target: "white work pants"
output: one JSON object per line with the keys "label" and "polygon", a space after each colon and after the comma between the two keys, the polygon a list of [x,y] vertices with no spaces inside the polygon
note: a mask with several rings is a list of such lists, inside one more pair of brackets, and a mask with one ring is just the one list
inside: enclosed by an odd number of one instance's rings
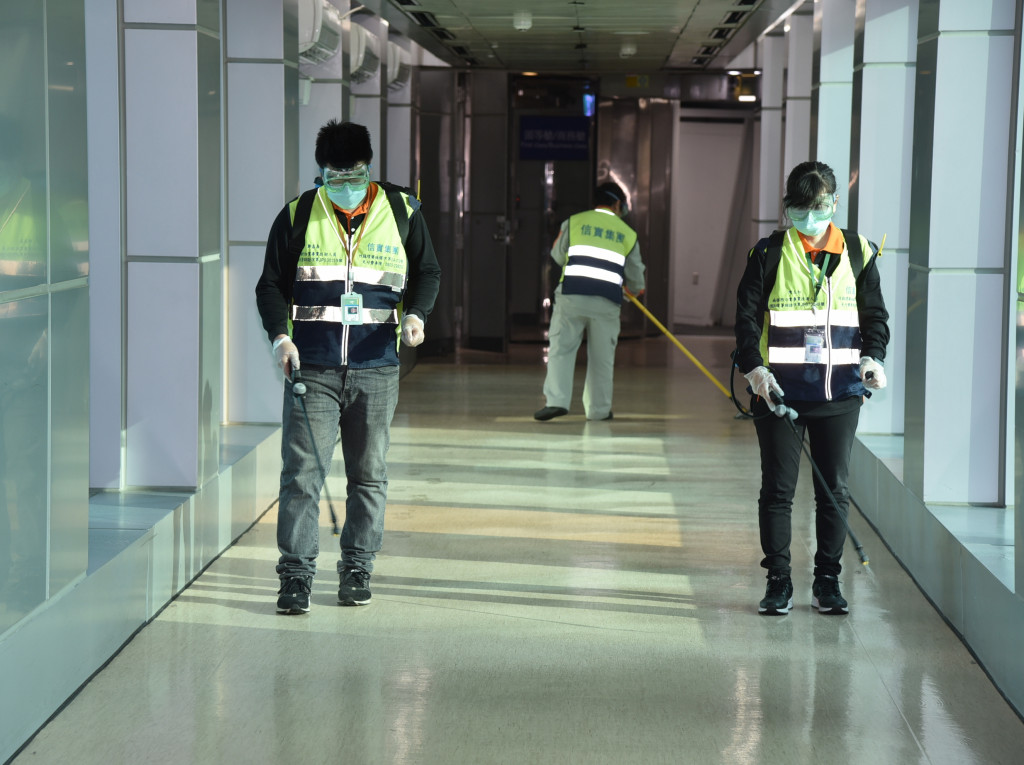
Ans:
{"label": "white work pants", "polygon": [[603,420],[611,412],[615,350],[620,329],[620,306],[603,297],[584,295],[562,295],[560,289],[556,291],[555,305],[550,325],[548,366],[543,391],[547,406],[570,409],[576,356],[585,332],[587,339],[587,368],[583,397],[583,403],[586,417],[591,420]]}

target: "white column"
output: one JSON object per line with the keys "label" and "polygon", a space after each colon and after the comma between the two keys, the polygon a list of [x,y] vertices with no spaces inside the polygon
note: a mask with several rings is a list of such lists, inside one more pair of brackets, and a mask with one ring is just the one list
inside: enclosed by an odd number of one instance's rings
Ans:
{"label": "white column", "polygon": [[839,227],[846,227],[848,220],[848,192],[850,185],[850,151],[853,83],[853,50],[854,44],[855,0],[823,0],[815,4],[815,28],[820,30],[818,82],[813,85],[816,91],[816,128],[814,158],[832,167],[839,185],[840,203],[833,220]]}
{"label": "white column", "polygon": [[785,129],[782,183],[795,166],[810,159],[811,91],[813,68],[813,15],[809,13],[799,13],[791,15],[786,24],[787,65],[786,70],[786,89],[784,105]]}
{"label": "white column", "polygon": [[256,308],[254,288],[262,271],[266,242],[270,227],[285,203],[311,184],[310,159],[299,173],[298,132],[299,127],[297,9],[293,0],[226,0],[226,71],[227,231],[225,339],[226,355],[226,420],[234,422],[280,423],[283,380],[273,361],[270,345]]}
{"label": "white column", "polygon": [[363,82],[351,82],[351,120],[366,127],[370,133],[374,156],[372,177],[382,179],[388,174],[386,151],[386,116],[387,112],[386,89],[386,56],[389,26],[386,21],[377,17],[359,19],[358,23],[377,40],[379,57],[371,76]]}
{"label": "white column", "polygon": [[[386,147],[388,180],[394,183],[409,187],[415,192],[415,180],[412,176],[413,170],[412,142],[413,134],[412,80],[399,87],[387,90],[387,134]],[[412,44],[407,38],[395,38],[392,42],[408,52]]]}
{"label": "white column", "polygon": [[851,192],[856,195],[857,216],[852,226],[879,245],[885,235],[884,253],[878,261],[884,297],[890,316],[891,337],[885,365],[889,388],[875,394],[861,412],[860,433],[904,433],[904,396],[915,395],[908,390],[906,371],[907,291],[910,245],[911,196],[918,13],[918,0],[859,0],[859,28],[863,27],[862,55],[857,63],[860,89],[858,118],[857,181]]}
{"label": "white column", "polygon": [[120,92],[119,23],[117,0],[95,0],[86,7],[85,27],[87,60],[86,64],[88,121],[89,230],[90,356],[89,458],[90,488],[118,490],[122,485],[123,365],[123,273],[121,127],[122,104]]}
{"label": "white column", "polygon": [[196,487],[217,473],[220,409],[214,393],[221,389],[220,354],[220,19],[216,7],[202,2],[166,4],[145,0],[127,0],[123,3],[124,39],[124,124],[127,296],[125,480],[126,486]]}
{"label": "white column", "polygon": [[[336,54],[327,60],[316,64],[305,63],[300,59],[299,68],[300,88],[299,129],[298,143],[299,147],[298,169],[299,177],[299,188],[303,190],[312,187],[314,179],[319,172],[315,159],[315,140],[320,127],[330,120],[347,121],[350,117],[350,88],[347,80],[348,54],[351,39],[344,36]],[[349,0],[332,0],[332,4],[343,14],[349,10]],[[350,29],[346,22],[345,29]],[[308,91],[308,98],[303,95]]]}
{"label": "white column", "polygon": [[786,53],[785,38],[781,35],[768,35],[758,42],[758,58],[761,69],[761,96],[757,209],[753,223],[759,237],[767,236],[779,226],[781,213],[781,191],[784,181],[782,162],[783,130],[783,105]]}
{"label": "white column", "polygon": [[961,503],[999,503],[1005,499],[1001,453],[1005,440],[1004,395],[1006,301],[1009,288],[1007,226],[1011,113],[1013,76],[1015,4],[991,0],[968,3],[943,0],[919,18],[911,212],[904,483],[926,502]]}

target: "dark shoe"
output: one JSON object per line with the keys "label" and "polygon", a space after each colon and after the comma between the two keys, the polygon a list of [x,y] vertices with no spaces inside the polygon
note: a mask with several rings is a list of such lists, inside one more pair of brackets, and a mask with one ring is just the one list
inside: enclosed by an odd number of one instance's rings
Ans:
{"label": "dark shoe", "polygon": [[608,415],[603,418],[601,418],[601,421],[605,421],[612,420],[613,418],[613,412],[609,411]]}
{"label": "dark shoe", "polygon": [[849,610],[847,601],[841,595],[838,578],[830,575],[820,575],[815,577],[812,587],[812,606],[821,613],[838,615],[847,614]]}
{"label": "dark shoe", "polygon": [[338,601],[340,605],[350,606],[365,605],[371,601],[371,593],[369,587],[370,574],[360,569],[354,568],[345,568],[340,575],[340,582],[338,594]]}
{"label": "dark shoe", "polygon": [[793,603],[793,588],[790,575],[769,573],[768,577],[765,597],[760,601],[758,610],[760,614],[771,615],[783,615],[789,613]]}
{"label": "dark shoe", "polygon": [[281,580],[281,586],[277,603],[277,612],[283,614],[295,614],[308,613],[310,609],[310,597],[312,577],[304,576],[290,576]]}
{"label": "dark shoe", "polygon": [[534,413],[534,419],[540,421],[546,421],[556,417],[563,416],[568,414],[568,410],[564,408],[546,406]]}

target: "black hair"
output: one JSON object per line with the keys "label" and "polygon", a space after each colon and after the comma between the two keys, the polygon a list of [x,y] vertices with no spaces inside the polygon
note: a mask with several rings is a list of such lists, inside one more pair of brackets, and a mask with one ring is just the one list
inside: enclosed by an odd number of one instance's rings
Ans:
{"label": "black hair", "polygon": [[365,126],[350,122],[340,122],[332,119],[319,130],[316,140],[315,155],[317,166],[322,168],[329,164],[336,169],[348,169],[360,162],[370,163],[373,156],[369,131]]}
{"label": "black hair", "polygon": [[594,196],[596,204],[601,205],[613,206],[616,202],[620,202],[625,207],[627,200],[626,194],[619,185],[613,182],[605,182],[596,187]]}
{"label": "black hair", "polygon": [[811,208],[824,195],[835,195],[837,188],[837,184],[833,170],[826,164],[815,161],[808,161],[798,165],[790,172],[786,184],[786,189],[783,201],[783,207]]}

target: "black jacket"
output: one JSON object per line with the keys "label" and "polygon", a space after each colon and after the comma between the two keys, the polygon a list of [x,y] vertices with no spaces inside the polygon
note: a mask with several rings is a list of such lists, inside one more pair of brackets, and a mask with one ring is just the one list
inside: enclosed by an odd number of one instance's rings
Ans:
{"label": "black jacket", "polygon": [[[292,238],[292,226],[289,206],[285,205],[272,224],[267,244],[263,272],[256,286],[257,307],[270,341],[282,334],[289,334],[288,321],[298,260],[298,254],[289,257],[289,244]],[[433,307],[439,290],[441,270],[421,210],[417,209],[409,218],[409,229],[404,245],[409,265],[407,286],[403,296],[403,314],[413,314],[426,321]],[[353,229],[357,229],[365,216],[359,215],[352,220]],[[344,227],[347,221],[339,216],[339,224]],[[353,359],[353,366],[363,366]]]}
{"label": "black jacket", "polygon": [[[750,251],[746,268],[738,286],[735,331],[737,347],[735,362],[741,372],[747,373],[759,366],[767,366],[760,352],[760,343],[767,303],[773,284],[765,284],[764,275],[768,238],[760,240]],[[871,356],[880,363],[884,361],[886,349],[889,340],[888,313],[885,307],[876,263],[873,258],[857,279],[857,301],[861,338],[861,356]],[[830,263],[827,275],[831,276],[841,261],[837,257]]]}

